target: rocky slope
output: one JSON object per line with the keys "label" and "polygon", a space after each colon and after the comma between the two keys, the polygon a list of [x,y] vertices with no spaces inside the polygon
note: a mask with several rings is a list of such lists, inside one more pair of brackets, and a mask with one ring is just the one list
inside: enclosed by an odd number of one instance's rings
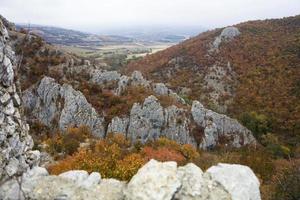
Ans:
{"label": "rocky slope", "polygon": [[[146,98],[142,104],[136,102],[131,109],[129,115],[116,116],[111,121],[104,123],[104,119],[101,113],[98,114],[92,106],[87,101],[82,93],[73,89],[72,86],[66,84],[62,85],[56,83],[54,79],[46,77],[41,80],[39,84],[25,91],[22,98],[26,109],[31,117],[50,127],[59,127],[60,130],[64,130],[69,126],[76,126],[85,125],[91,128],[94,135],[102,138],[109,133],[122,133],[133,142],[140,141],[144,143],[150,140],[154,140],[160,137],[166,137],[182,144],[190,144],[205,149],[215,147],[222,139],[226,138],[229,146],[240,147],[249,144],[256,144],[255,140],[250,131],[244,127],[237,121],[204,108],[200,102],[194,101],[192,107],[180,108],[174,105],[163,107],[155,96],[152,95]],[[152,83],[144,79],[141,73],[136,71],[130,77],[124,76],[114,71],[91,70],[92,75],[90,81],[101,86],[110,82],[115,82],[115,88],[112,88],[116,95],[121,95],[128,87],[132,85],[150,88],[156,96],[164,95],[168,95],[181,104],[186,104],[184,100],[171,90],[161,83]],[[80,67],[80,73],[82,68]]]}
{"label": "rocky slope", "polygon": [[149,79],[167,84],[178,93],[185,95],[191,99],[198,99],[206,106],[215,111],[221,112],[240,119],[244,116],[254,112],[268,119],[267,132],[275,133],[292,146],[299,142],[299,128],[300,118],[299,83],[300,69],[299,50],[300,16],[279,19],[247,22],[233,26],[206,32],[163,51],[147,56],[141,60],[130,63],[125,70],[129,73],[135,70],[139,70]]}

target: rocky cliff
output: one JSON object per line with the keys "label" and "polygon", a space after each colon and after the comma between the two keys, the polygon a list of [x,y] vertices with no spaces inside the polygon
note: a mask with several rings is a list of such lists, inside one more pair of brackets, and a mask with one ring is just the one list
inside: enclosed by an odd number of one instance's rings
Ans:
{"label": "rocky cliff", "polygon": [[[11,49],[8,32],[1,19],[0,21],[0,188],[4,185],[16,189],[19,187],[17,183],[19,183],[21,174],[26,171],[38,163],[39,156],[39,152],[31,150],[33,146],[33,141],[28,133],[29,127],[24,121],[22,117],[21,100],[19,95],[20,91],[18,85],[15,81],[17,64],[17,60],[13,50]],[[19,195],[17,189],[15,195]],[[13,179],[13,184],[9,180]],[[8,186],[5,184],[12,184]]]}

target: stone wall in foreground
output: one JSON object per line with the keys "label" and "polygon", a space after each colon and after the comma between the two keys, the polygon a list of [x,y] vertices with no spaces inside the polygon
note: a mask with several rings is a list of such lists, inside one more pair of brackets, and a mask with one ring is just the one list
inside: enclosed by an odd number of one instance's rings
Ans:
{"label": "stone wall in foreground", "polygon": [[[155,160],[150,160],[147,164],[146,163],[128,183],[112,179],[101,179],[101,175],[96,172],[89,174],[85,171],[79,170],[69,171],[56,176],[49,175],[46,169],[40,167],[36,167],[23,175],[23,181],[21,187],[25,199],[38,199],[51,200],[55,199],[64,200],[131,200],[260,200],[259,181],[249,167],[239,165],[219,164],[210,168],[205,172],[195,165],[191,163],[184,166],[178,167],[176,162],[159,162]],[[0,189],[0,199],[19,199],[15,195],[13,188],[8,186]]]}

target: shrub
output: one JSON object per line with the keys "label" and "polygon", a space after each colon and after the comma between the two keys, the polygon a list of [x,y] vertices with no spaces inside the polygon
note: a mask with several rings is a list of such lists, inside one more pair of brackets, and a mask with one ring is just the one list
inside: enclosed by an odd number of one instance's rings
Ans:
{"label": "shrub", "polygon": [[200,155],[198,151],[197,153],[197,151],[193,146],[189,144],[186,144],[181,146],[181,150],[180,150],[181,152],[187,160],[191,161],[197,159]]}
{"label": "shrub", "polygon": [[121,160],[117,162],[116,171],[116,178],[123,180],[129,180],[137,173],[138,169],[142,167],[142,165],[144,165],[146,161],[145,158],[143,158],[141,154],[134,153],[126,156]]}
{"label": "shrub", "polygon": [[141,151],[142,155],[148,160],[154,159],[160,161],[174,161],[178,163],[178,164],[182,164],[186,161],[184,156],[179,152],[175,150],[164,147],[160,147],[156,149],[152,148],[153,147],[145,146]]}
{"label": "shrub", "polygon": [[265,149],[275,157],[278,158],[282,157],[287,158],[290,156],[291,152],[289,148],[280,143],[278,138],[276,135],[269,133],[262,136],[262,144],[267,148]]}
{"label": "shrub", "polygon": [[260,139],[261,136],[271,131],[271,123],[269,119],[265,115],[256,113],[257,112],[252,112],[248,113],[243,113],[240,117],[240,119],[241,123],[254,133],[254,136],[258,139]]}
{"label": "shrub", "polygon": [[280,179],[278,179],[273,200],[299,200],[300,198],[300,170],[299,166],[294,166],[290,169],[285,170],[284,174],[283,175]]}
{"label": "shrub", "polygon": [[71,155],[76,152],[80,145],[80,143],[84,142],[88,138],[92,138],[91,133],[89,128],[85,126],[81,126],[78,128],[69,127],[64,133],[57,133],[53,138],[49,138],[46,142],[47,146],[48,146],[47,151],[56,158],[59,155],[63,155],[63,156],[67,155]]}

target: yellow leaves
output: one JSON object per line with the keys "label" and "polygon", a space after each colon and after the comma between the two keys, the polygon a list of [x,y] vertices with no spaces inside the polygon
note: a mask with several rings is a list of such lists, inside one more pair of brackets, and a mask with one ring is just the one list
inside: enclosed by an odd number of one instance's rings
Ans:
{"label": "yellow leaves", "polygon": [[184,144],[186,145],[182,145],[181,148],[181,152],[185,157],[186,159],[191,160],[197,159],[200,155],[198,151],[191,145],[189,144]]}
{"label": "yellow leaves", "polygon": [[[137,172],[139,168],[149,160],[153,158],[162,161],[176,161],[180,165],[197,158],[199,154],[196,149],[189,145],[180,145],[174,141],[165,138],[161,138],[153,142],[146,145],[140,144],[140,148],[131,148],[130,143],[122,134],[110,134],[104,139],[98,140],[88,149],[80,149],[72,155],[48,167],[48,169],[51,174],[59,174],[68,170],[81,169],[90,172],[96,171],[101,173],[102,177],[107,178],[117,178],[123,180],[129,180]],[[61,138],[57,137],[55,144],[64,145]],[[70,129],[67,131],[71,134],[77,133],[78,129]]]}

